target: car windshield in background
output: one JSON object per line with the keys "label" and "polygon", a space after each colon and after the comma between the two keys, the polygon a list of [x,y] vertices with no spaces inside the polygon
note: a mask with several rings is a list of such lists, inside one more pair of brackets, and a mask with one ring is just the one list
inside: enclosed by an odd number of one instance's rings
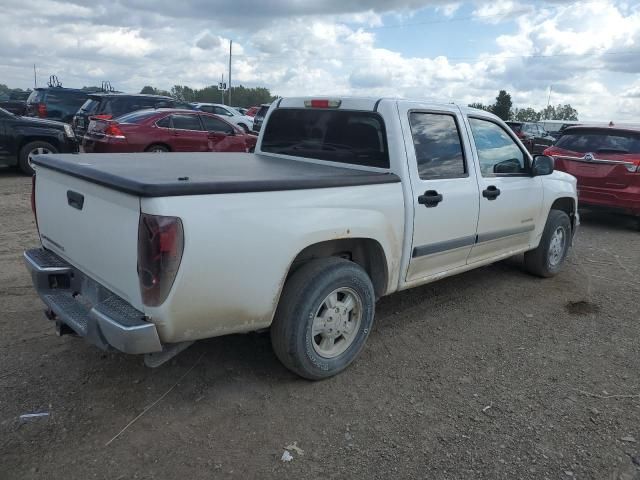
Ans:
{"label": "car windshield in background", "polygon": [[369,112],[310,109],[288,109],[284,108],[273,111],[264,133],[261,149],[265,152],[382,168],[389,168],[389,161],[384,124],[382,119],[377,113]]}
{"label": "car windshield in background", "polygon": [[96,112],[101,100],[93,98],[90,98],[80,107],[79,111],[86,114],[91,114]]}
{"label": "car windshield in background", "polygon": [[561,138],[557,141],[556,146],[562,149],[580,153],[599,152],[618,153],[625,154],[629,153],[636,154],[640,154],[640,133],[617,131],[589,130],[582,129],[575,131],[568,131],[564,132]]}
{"label": "car windshield in background", "polygon": [[144,121],[150,117],[157,115],[159,111],[153,110],[143,110],[141,111],[137,111],[123,115],[117,118],[118,123],[138,124]]}
{"label": "car windshield in background", "polygon": [[522,123],[506,122],[509,127],[515,132],[517,132],[521,131],[522,127]]}

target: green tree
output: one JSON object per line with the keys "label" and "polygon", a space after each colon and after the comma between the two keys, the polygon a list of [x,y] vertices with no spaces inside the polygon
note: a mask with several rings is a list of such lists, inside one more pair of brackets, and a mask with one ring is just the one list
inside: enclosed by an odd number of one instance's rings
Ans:
{"label": "green tree", "polygon": [[511,110],[512,106],[511,96],[504,90],[500,90],[495,103],[492,107],[491,111],[500,118],[505,121],[509,120],[512,114]]}
{"label": "green tree", "polygon": [[482,110],[489,111],[490,113],[491,109],[491,106],[482,104],[483,103],[475,102],[467,105],[469,106],[469,107]]}
{"label": "green tree", "polygon": [[578,114],[577,110],[573,108],[569,103],[564,105],[558,105],[555,110],[555,118],[553,118],[557,120],[561,120],[578,121]]}
{"label": "green tree", "polygon": [[536,121],[540,121],[540,113],[536,112],[532,107],[528,107],[526,108],[522,108],[520,109],[516,108],[514,109],[512,118],[517,121],[527,122]]}
{"label": "green tree", "polygon": [[147,85],[148,86],[145,86],[141,89],[140,94],[158,94],[155,92],[157,92],[155,88],[151,86]]}

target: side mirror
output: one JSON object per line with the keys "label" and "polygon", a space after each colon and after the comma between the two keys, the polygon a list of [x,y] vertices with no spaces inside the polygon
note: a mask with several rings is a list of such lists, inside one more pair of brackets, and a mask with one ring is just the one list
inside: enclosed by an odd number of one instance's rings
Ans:
{"label": "side mirror", "polygon": [[554,172],[554,158],[546,155],[536,155],[533,157],[532,170],[532,176],[537,176],[548,175]]}

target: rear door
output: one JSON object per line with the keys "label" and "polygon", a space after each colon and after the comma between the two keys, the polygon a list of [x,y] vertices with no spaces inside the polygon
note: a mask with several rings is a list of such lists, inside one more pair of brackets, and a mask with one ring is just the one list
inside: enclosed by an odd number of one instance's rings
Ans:
{"label": "rear door", "polygon": [[137,272],[137,237],[140,207],[138,198],[39,166],[36,184],[36,206],[38,225],[43,246],[53,251],[86,274],[129,302],[142,311]]}
{"label": "rear door", "polygon": [[528,249],[532,242],[532,235],[536,225],[536,220],[540,219],[540,213],[543,202],[543,192],[541,177],[532,177],[530,173],[530,156],[517,144],[512,131],[492,118],[469,116],[467,120],[472,139],[480,192],[479,201],[480,207],[477,236],[477,244],[473,247],[469,259],[469,263],[502,256],[509,256],[524,249]]}
{"label": "rear door", "polygon": [[399,109],[404,135],[413,193],[414,233],[411,258],[406,278],[409,282],[433,276],[449,270],[464,266],[475,240],[479,208],[478,186],[467,136],[463,134],[464,122],[456,106],[431,108],[427,105],[399,101]]}
{"label": "rear door", "polygon": [[[13,150],[14,139],[9,135],[10,131],[10,122],[12,122],[15,117],[9,114],[0,111],[0,158],[5,158],[9,157],[12,150]],[[15,162],[15,156],[14,159]]]}
{"label": "rear door", "polygon": [[171,144],[172,150],[176,152],[204,152],[208,151],[208,145],[209,145],[207,132],[203,129],[198,113],[177,113],[171,115],[171,124],[173,132],[173,136]]}

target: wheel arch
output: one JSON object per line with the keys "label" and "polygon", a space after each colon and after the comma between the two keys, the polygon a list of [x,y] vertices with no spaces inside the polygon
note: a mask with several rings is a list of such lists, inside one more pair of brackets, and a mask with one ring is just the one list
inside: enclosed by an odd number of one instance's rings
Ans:
{"label": "wheel arch", "polygon": [[373,284],[376,298],[383,296],[387,292],[389,279],[389,270],[385,252],[381,244],[376,239],[361,237],[356,237],[321,241],[310,245],[301,250],[293,259],[286,277],[285,282],[300,266],[313,259],[331,257],[338,257],[348,259],[361,266],[368,274]]}
{"label": "wheel arch", "polygon": [[172,152],[173,151],[171,147],[167,143],[163,142],[153,142],[151,143],[145,147],[144,151],[147,152],[152,147],[157,146],[161,146],[167,149],[168,152]]}
{"label": "wheel arch", "polygon": [[48,143],[52,145],[58,149],[60,149],[60,141],[57,137],[48,136],[33,134],[26,134],[21,137],[18,143],[18,148],[17,150],[18,156],[21,151],[27,144],[32,142],[39,141]]}
{"label": "wheel arch", "polygon": [[569,216],[571,223],[572,229],[575,229],[576,215],[576,202],[574,198],[570,197],[560,197],[555,199],[551,206],[550,210],[559,210],[565,212]]}

